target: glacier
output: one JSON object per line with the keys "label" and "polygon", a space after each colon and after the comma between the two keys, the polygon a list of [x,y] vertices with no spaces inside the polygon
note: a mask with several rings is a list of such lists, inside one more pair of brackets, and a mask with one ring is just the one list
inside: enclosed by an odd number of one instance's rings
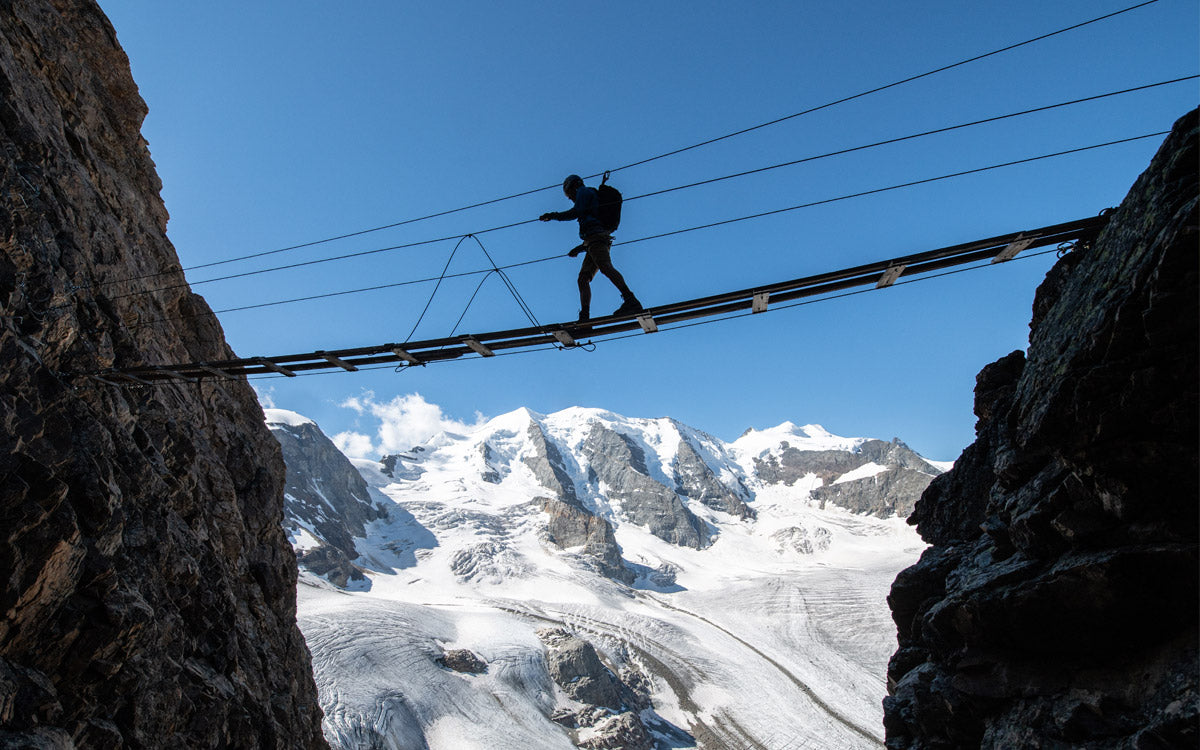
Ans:
{"label": "glacier", "polygon": [[[881,748],[885,666],[897,643],[885,598],[897,572],[915,562],[925,545],[889,503],[854,510],[812,497],[820,487],[872,487],[891,472],[936,476],[946,465],[925,461],[901,443],[834,436],[815,424],[748,431],[730,444],[669,418],[642,419],[581,407],[544,415],[522,408],[460,432],[443,432],[399,455],[351,461],[369,492],[350,501],[374,507],[353,535],[352,562],[368,583],[338,586],[302,565],[297,616],[313,657],[329,742],[335,748],[570,748],[574,747],[735,748]],[[601,707],[580,702],[552,678],[547,633],[563,631],[589,643],[616,684],[630,686],[620,704]],[[310,421],[296,414],[267,409],[267,424],[279,435],[296,437]],[[560,511],[590,528],[588,539],[549,534],[547,518]],[[445,667],[446,654],[460,649],[487,665],[479,674]],[[310,555],[315,525],[289,517],[295,541]],[[618,574],[599,560],[607,538],[620,562]],[[697,538],[676,533],[679,528],[700,530]]]}

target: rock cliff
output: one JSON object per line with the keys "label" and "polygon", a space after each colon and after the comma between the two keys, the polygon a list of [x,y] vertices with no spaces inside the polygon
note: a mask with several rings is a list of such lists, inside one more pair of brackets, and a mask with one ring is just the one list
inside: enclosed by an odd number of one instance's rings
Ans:
{"label": "rock cliff", "polygon": [[285,528],[294,539],[306,533],[313,539],[308,544],[300,543],[297,550],[298,562],[302,567],[342,588],[355,584],[366,588],[369,584],[361,569],[353,562],[360,556],[353,539],[365,537],[368,523],[388,517],[387,509],[372,498],[366,482],[358,471],[313,422],[286,410],[266,409],[267,425],[281,446],[286,467],[285,502]]}
{"label": "rock cliff", "polygon": [[295,624],[295,559],[281,528],[284,466],[253,393],[245,382],[184,383],[147,388],[113,387],[75,376],[109,367],[232,357],[205,302],[186,288],[176,255],[165,235],[167,214],[158,194],[160,184],[139,127],[146,112],[111,24],[92,0],[6,0],[0,7],[0,357],[0,697],[0,747],[225,747],[312,748],[325,746],[307,649]]}
{"label": "rock cliff", "polygon": [[932,547],[897,579],[889,597],[900,645],[890,664],[884,715],[889,748],[1036,747],[1141,748],[1195,747],[1198,741],[1197,410],[1197,192],[1197,112],[1183,117],[1093,246],[1068,253],[1051,271],[1036,296],[1028,355],[1016,351],[981,371],[976,386],[977,441],[921,497],[910,520]]}
{"label": "rock cliff", "polygon": [[609,498],[621,507],[621,515],[633,523],[645,527],[654,535],[673,544],[701,549],[710,544],[710,534],[706,524],[689,510],[674,490],[650,477],[643,450],[628,436],[594,423],[583,446],[583,452],[589,460],[593,481],[603,482]]}
{"label": "rock cliff", "polygon": [[522,460],[542,485],[554,493],[552,497],[539,499],[548,517],[546,533],[549,541],[560,548],[581,547],[583,554],[595,561],[598,570],[604,575],[627,584],[632,583],[633,575],[625,566],[612,526],[607,520],[590,512],[579,499],[572,480],[564,468],[561,454],[536,423],[531,422],[528,428],[529,443],[533,453]]}

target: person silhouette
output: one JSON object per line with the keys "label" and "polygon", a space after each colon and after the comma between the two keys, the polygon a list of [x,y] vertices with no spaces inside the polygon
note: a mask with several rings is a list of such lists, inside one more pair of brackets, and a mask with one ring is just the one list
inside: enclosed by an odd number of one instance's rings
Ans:
{"label": "person silhouette", "polygon": [[580,238],[583,242],[568,252],[569,257],[576,257],[581,253],[586,253],[577,278],[580,297],[579,321],[586,321],[590,319],[591,283],[598,271],[611,281],[621,294],[623,303],[613,314],[621,315],[639,312],[644,308],[611,262],[612,235],[599,218],[599,194],[597,190],[586,186],[582,178],[572,173],[563,181],[563,193],[575,204],[568,211],[544,213],[538,218],[542,221],[566,221],[574,219],[578,221]]}

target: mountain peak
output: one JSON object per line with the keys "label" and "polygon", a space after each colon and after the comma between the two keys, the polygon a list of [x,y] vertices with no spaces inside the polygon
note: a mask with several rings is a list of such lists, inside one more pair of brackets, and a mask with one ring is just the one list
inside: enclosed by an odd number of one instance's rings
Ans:
{"label": "mountain peak", "polygon": [[284,425],[294,427],[299,427],[308,424],[315,425],[314,421],[296,412],[288,410],[275,408],[265,408],[264,411],[265,420],[268,425]]}

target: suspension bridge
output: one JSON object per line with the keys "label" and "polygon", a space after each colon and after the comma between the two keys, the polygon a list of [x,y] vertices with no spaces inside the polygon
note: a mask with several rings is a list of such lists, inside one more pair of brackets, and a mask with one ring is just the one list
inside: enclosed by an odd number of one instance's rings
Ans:
{"label": "suspension bridge", "polygon": [[508,330],[457,335],[452,337],[275,356],[260,356],[228,360],[161,364],[111,369],[86,375],[108,385],[153,385],[165,382],[198,382],[208,377],[225,379],[259,375],[287,377],[324,370],[357,371],[364,366],[390,365],[405,368],[464,357],[487,358],[505,352],[553,346],[565,349],[585,345],[586,341],[616,334],[640,331],[650,334],[682,322],[743,312],[763,313],[773,305],[840,292],[857,287],[887,288],[905,277],[916,277],[949,268],[982,262],[1003,263],[1027,250],[1052,245],[1091,243],[1108,222],[1106,214],[1030,230],[1026,230],[824,273],[647,308],[635,314],[595,318],[585,323],[576,321]]}

